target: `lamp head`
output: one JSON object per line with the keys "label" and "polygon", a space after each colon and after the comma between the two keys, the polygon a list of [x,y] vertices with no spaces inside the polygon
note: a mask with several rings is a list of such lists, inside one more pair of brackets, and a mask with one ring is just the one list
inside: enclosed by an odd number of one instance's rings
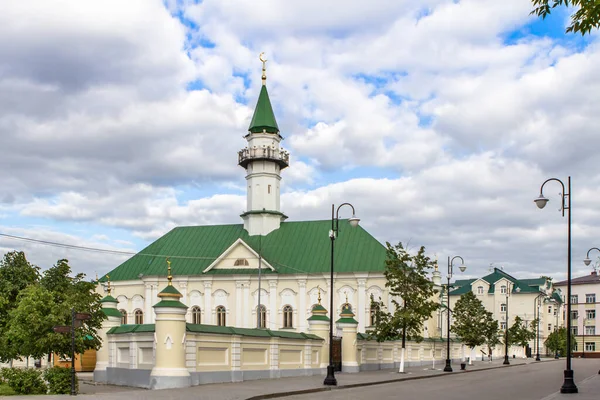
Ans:
{"label": "lamp head", "polygon": [[515,290],[516,293],[519,293],[521,290],[520,286],[519,288],[518,286]]}
{"label": "lamp head", "polygon": [[544,195],[540,193],[539,197],[536,199],[534,201],[539,209],[543,209],[546,205],[549,200],[543,196]]}
{"label": "lamp head", "polygon": [[466,266],[465,264],[461,264],[459,267],[460,271],[463,272],[465,271],[467,267]]}
{"label": "lamp head", "polygon": [[351,227],[357,227],[359,223],[359,221],[361,220],[354,215],[352,217],[348,219],[349,224],[350,222]]}
{"label": "lamp head", "polygon": [[583,261],[586,266],[589,266],[591,262],[591,259],[587,257],[583,260]]}

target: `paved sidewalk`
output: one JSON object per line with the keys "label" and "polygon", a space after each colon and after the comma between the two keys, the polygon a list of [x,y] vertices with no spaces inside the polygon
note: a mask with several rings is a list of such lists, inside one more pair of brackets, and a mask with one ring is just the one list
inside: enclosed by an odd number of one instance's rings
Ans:
{"label": "paved sidewalk", "polygon": [[[432,378],[454,374],[462,374],[495,368],[518,367],[537,362],[531,359],[510,359],[511,365],[507,366],[502,365],[503,359],[499,359],[492,362],[484,361],[474,361],[472,365],[467,365],[466,371],[460,371],[460,364],[453,364],[454,373],[443,372],[444,361],[437,361],[434,370],[432,365],[406,368],[406,373],[400,374],[395,370],[386,370],[363,372],[352,374],[336,373],[338,387],[323,387],[324,376],[299,377],[249,381],[234,383],[211,384],[182,389],[148,390],[108,385],[95,385],[89,380],[89,375],[80,374],[80,397],[87,399],[105,399],[126,400],[149,399],[176,399],[201,398],[205,400],[255,400],[279,397],[295,394],[316,392],[380,384],[404,380]],[[21,399],[26,400],[39,397],[50,400],[55,399],[65,399],[67,395],[54,395],[50,396],[10,396],[11,400]],[[584,383],[592,387],[596,390],[600,389],[600,379]],[[545,359],[541,362],[564,362],[564,360]]]}

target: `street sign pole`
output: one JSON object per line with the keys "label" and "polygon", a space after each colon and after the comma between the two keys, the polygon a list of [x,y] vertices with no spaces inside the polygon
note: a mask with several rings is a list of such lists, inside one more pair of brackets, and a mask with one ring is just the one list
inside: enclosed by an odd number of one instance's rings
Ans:
{"label": "street sign pole", "polygon": [[71,314],[72,319],[71,324],[71,394],[72,396],[76,395],[75,386],[75,309],[72,307]]}

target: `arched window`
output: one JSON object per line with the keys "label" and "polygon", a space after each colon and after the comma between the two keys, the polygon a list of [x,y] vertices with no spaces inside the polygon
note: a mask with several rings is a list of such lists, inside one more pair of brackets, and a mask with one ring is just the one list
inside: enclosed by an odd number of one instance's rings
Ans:
{"label": "arched window", "polygon": [[136,309],[134,313],[135,319],[135,324],[143,324],[143,319],[144,321],[143,315],[143,311],[139,309]]}
{"label": "arched window", "polygon": [[126,310],[122,309],[120,310],[119,310],[121,314],[121,323],[122,325],[127,324],[127,314]]}
{"label": "arched window", "polygon": [[200,307],[196,306],[193,306],[191,310],[192,324],[200,324],[201,322],[201,311]]}
{"label": "arched window", "polygon": [[249,264],[248,260],[243,258],[239,258],[234,262],[234,266],[249,266]]}
{"label": "arched window", "polygon": [[226,308],[223,306],[219,306],[216,308],[217,320],[217,325],[220,326],[226,326]]}
{"label": "arched window", "polygon": [[257,308],[259,313],[258,322],[259,328],[265,328],[266,326],[266,315],[267,311],[265,306],[263,305],[261,305]]}
{"label": "arched window", "polygon": [[287,305],[283,308],[283,328],[293,328],[293,319],[292,321],[293,315],[293,309],[291,306]]}

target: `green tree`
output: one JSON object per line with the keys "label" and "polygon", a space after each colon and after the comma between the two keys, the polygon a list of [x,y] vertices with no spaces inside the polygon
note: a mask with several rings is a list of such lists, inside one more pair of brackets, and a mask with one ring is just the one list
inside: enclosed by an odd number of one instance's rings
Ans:
{"label": "green tree", "polygon": [[571,16],[571,23],[566,29],[566,33],[579,33],[583,36],[590,33],[592,29],[598,29],[600,26],[600,0],[532,0],[534,7],[530,14],[535,15],[544,19],[549,15],[553,9],[562,6],[574,8],[577,10]]}
{"label": "green tree", "polygon": [[475,296],[473,292],[469,291],[461,296],[454,306],[453,312],[454,322],[451,328],[454,333],[472,350],[474,347],[479,346],[485,343],[485,336],[486,324],[488,313],[480,300]]}
{"label": "green tree", "polygon": [[52,328],[56,325],[71,325],[71,310],[90,314],[91,318],[76,329],[75,352],[80,353],[88,349],[98,349],[101,343],[96,331],[100,328],[105,317],[101,309],[100,297],[95,291],[95,283],[84,281],[85,275],[81,273],[70,277],[71,269],[67,260],[59,260],[57,264],[44,272],[39,284],[31,285],[22,291],[18,298],[17,305],[11,312],[8,325],[7,336],[18,350],[18,357],[40,357],[45,354],[56,353],[62,356],[68,356],[71,352],[71,339],[69,334],[55,333]]}
{"label": "green tree", "polygon": [[530,341],[536,337],[536,329],[539,319],[536,319],[531,322],[529,328],[526,323],[518,316],[516,316],[513,324],[508,330],[508,342],[509,346],[513,345],[517,345],[521,347],[526,347]]}
{"label": "green tree", "polygon": [[425,249],[423,245],[415,255],[410,255],[401,243],[394,246],[387,242],[387,251],[386,268],[384,274],[394,308],[394,313],[386,312],[381,301],[371,301],[376,313],[376,325],[368,331],[379,341],[402,338],[402,345],[400,367],[400,372],[404,372],[404,360],[406,339],[422,340],[421,332],[423,324],[439,306],[433,299],[435,292],[432,282],[428,278],[428,271],[434,267],[434,262],[425,255]]}
{"label": "green tree", "polygon": [[5,254],[0,261],[0,362],[12,362],[13,359],[18,358],[19,353],[18,349],[9,339],[7,335],[10,312],[17,306],[17,299],[21,291],[25,289],[29,286],[38,282],[40,276],[39,271],[39,267],[31,264],[26,258],[24,252],[14,251]]}
{"label": "green tree", "polygon": [[493,318],[493,314],[490,312],[486,312],[485,319],[483,323],[484,327],[484,332],[485,344],[487,345],[489,358],[492,359],[492,351],[494,347],[501,343],[501,340],[499,334],[499,328],[498,321]]}
{"label": "green tree", "polygon": [[[557,330],[553,331],[544,342],[545,346],[552,352],[557,353],[561,356],[565,356],[567,353],[566,348],[567,350],[567,329],[564,327],[562,327]],[[571,343],[572,351],[576,350],[575,349],[575,336],[571,333]]]}

